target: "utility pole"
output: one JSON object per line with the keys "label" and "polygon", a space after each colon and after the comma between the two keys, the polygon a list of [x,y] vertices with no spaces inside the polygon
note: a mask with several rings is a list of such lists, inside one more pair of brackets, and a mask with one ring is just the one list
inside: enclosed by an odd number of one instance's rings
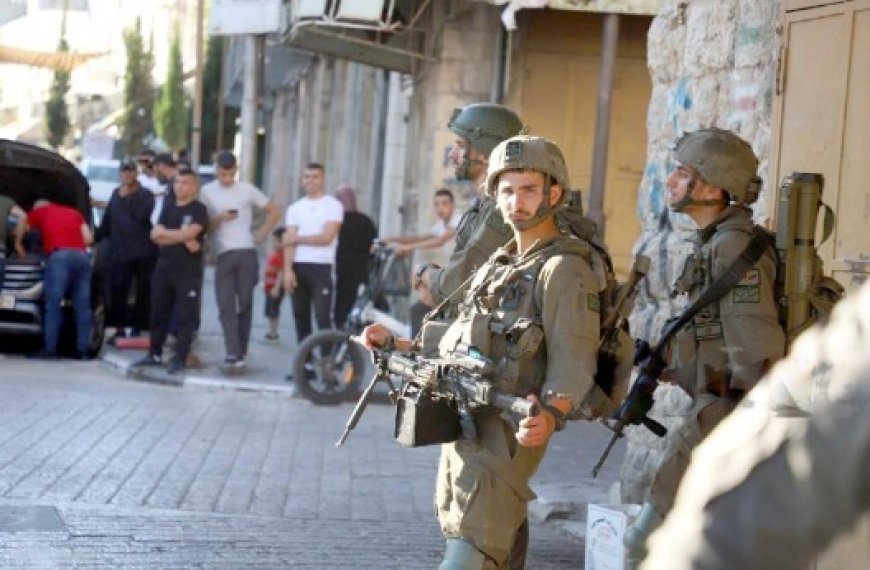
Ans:
{"label": "utility pole", "polygon": [[201,148],[201,134],[203,107],[203,34],[204,0],[198,0],[196,11],[196,36],[195,55],[196,61],[195,72],[194,101],[191,140],[191,160],[194,170],[199,166],[201,158],[200,154]]}
{"label": "utility pole", "polygon": [[605,224],[603,207],[607,168],[610,124],[612,103],[612,90],[615,64],[618,45],[619,27],[619,15],[615,13],[609,13],[605,15],[600,74],[599,79],[596,123],[594,139],[592,172],[591,177],[589,199],[589,212],[588,217],[597,224],[598,236],[604,238]]}
{"label": "utility pole", "polygon": [[257,149],[257,114],[260,95],[259,91],[265,41],[265,34],[245,36],[245,57],[243,95],[241,114],[241,138],[240,179],[251,183],[255,182],[255,176]]}

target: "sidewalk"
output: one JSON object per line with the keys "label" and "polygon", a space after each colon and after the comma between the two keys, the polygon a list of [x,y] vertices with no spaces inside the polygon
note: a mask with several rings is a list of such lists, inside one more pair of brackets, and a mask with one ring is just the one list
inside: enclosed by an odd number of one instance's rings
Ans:
{"label": "sidewalk", "polygon": [[[585,537],[586,504],[619,502],[615,487],[625,451],[625,442],[616,445],[597,479],[591,478],[591,469],[599,454],[607,444],[610,434],[603,426],[587,422],[571,422],[565,431],[553,437],[546,458],[531,484],[539,498],[530,504],[530,517],[534,523],[547,522],[581,540]],[[222,336],[214,295],[213,268],[207,268],[203,291],[203,311],[199,340],[194,351],[207,367],[201,370],[190,370],[182,383],[185,388],[218,389],[280,394],[295,397],[295,386],[284,379],[290,370],[296,344],[295,333],[289,300],[284,299],[280,329],[281,342],[275,345],[262,340],[268,329],[263,310],[266,295],[259,284],[255,292],[254,315],[246,375],[227,377],[217,369],[224,356]],[[128,375],[131,364],[146,354],[140,350],[119,350],[107,345],[102,358],[103,362],[124,376]],[[352,404],[344,404],[340,407],[350,413]],[[384,438],[389,440],[390,434],[384,433]]]}
{"label": "sidewalk", "polygon": [[[187,386],[202,386],[251,391],[279,392],[291,395],[295,394],[295,386],[284,378],[290,371],[296,343],[292,314],[289,300],[285,298],[282,305],[282,316],[280,324],[280,343],[274,344],[262,340],[269,327],[264,313],[265,297],[261,282],[255,290],[254,311],[246,374],[230,377],[222,374],[218,368],[224,357],[223,337],[214,296],[214,268],[208,267],[205,273],[201,327],[193,351],[202,361],[206,368],[198,370],[189,370],[182,383]],[[146,355],[145,350],[118,349],[106,344],[102,358],[103,362],[116,369],[123,375],[128,375],[131,364]],[[161,381],[158,376],[153,381]]]}

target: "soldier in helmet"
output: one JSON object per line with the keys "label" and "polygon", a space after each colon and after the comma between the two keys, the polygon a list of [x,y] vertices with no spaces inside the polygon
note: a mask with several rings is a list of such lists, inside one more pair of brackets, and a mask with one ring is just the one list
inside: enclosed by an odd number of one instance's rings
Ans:
{"label": "soldier in helmet", "polygon": [[[483,195],[477,197],[471,207],[462,217],[458,225],[454,250],[446,266],[442,268],[432,264],[422,264],[415,271],[415,288],[420,292],[422,300],[431,306],[440,303],[464,283],[474,270],[482,265],[497,248],[504,245],[511,238],[511,230],[501,217],[491,198]],[[524,126],[518,115],[505,106],[489,103],[474,103],[455,110],[448,124],[448,129],[457,137],[448,156],[455,167],[456,179],[473,181],[477,188],[481,188],[486,178],[489,155],[500,142],[521,132]]]}
{"label": "soldier in helmet", "polygon": [[[688,465],[691,452],[735,406],[785,351],[785,335],[779,324],[775,297],[776,253],[770,248],[736,286],[717,301],[703,308],[687,326],[676,335],[669,347],[669,361],[663,379],[676,383],[692,397],[692,405],[684,424],[671,432],[646,501],[637,520],[624,534],[631,564],[636,564],[644,557],[646,539],[672,508],[677,488]],[[673,296],[685,295],[689,305],[714,281],[728,271],[749,243],[753,226],[749,205],[757,198],[761,180],[756,175],[758,161],[749,144],[730,131],[709,127],[687,134],[677,141],[674,151],[674,165],[667,179],[669,209],[689,215],[699,229],[690,240],[694,249],[674,287]]]}
{"label": "soldier in helmet", "polygon": [[[797,339],[788,357],[780,362],[747,397],[753,405],[741,405],[697,448],[672,512],[651,539],[650,553],[643,568],[677,570],[693,568],[750,569],[786,569],[835,568],[831,562],[816,566],[814,559],[839,535],[860,527],[870,512],[870,419],[867,408],[870,397],[870,280],[834,309],[829,325],[808,330]],[[815,395],[808,417],[784,417],[774,413],[779,385],[785,381],[812,387]],[[868,567],[867,530],[860,532],[865,547],[852,550],[850,567],[841,559],[842,568]]]}
{"label": "soldier in helmet", "polygon": [[[562,153],[554,143],[543,138],[521,135],[500,143],[491,154],[485,188],[511,229],[513,238],[478,269],[467,291],[458,316],[441,339],[439,350],[443,359],[462,346],[472,346],[498,365],[491,380],[500,391],[542,402],[542,413],[514,425],[493,409],[474,412],[477,440],[462,439],[443,445],[434,501],[447,546],[441,569],[522,568],[526,551],[515,546],[525,544],[527,502],[535,497],[527,483],[542,460],[550,437],[564,426],[566,415],[579,407],[593,386],[599,330],[599,293],[603,287],[603,276],[592,270],[593,247],[586,241],[559,232],[553,211],[566,199],[569,181]],[[416,350],[409,339],[393,339],[382,325],[371,325],[362,334],[369,347],[394,345],[401,350]]]}

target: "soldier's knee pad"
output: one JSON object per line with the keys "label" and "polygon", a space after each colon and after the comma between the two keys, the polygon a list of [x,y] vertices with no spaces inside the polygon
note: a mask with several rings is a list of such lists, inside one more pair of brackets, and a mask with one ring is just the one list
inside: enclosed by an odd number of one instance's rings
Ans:
{"label": "soldier's knee pad", "polygon": [[647,553],[647,541],[649,537],[663,522],[663,518],[656,510],[652,504],[647,502],[643,506],[637,518],[633,524],[626,529],[623,540],[624,545],[626,548],[626,560],[629,568],[633,569],[637,568]]}
{"label": "soldier's knee pad", "polygon": [[480,570],[483,566],[485,559],[484,554],[477,549],[471,542],[461,539],[451,538],[446,540],[446,546],[444,558],[438,570]]}

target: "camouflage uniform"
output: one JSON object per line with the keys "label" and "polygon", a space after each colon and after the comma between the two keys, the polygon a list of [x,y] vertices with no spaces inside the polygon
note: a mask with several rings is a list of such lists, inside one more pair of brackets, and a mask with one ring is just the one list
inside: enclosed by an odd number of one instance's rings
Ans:
{"label": "camouflage uniform", "polygon": [[[811,568],[814,556],[870,512],[870,414],[866,414],[870,390],[870,283],[836,308],[828,327],[811,329],[797,340],[788,358],[780,362],[737,410],[697,449],[674,508],[663,527],[652,536],[650,554],[642,567],[652,569],[727,568]],[[778,417],[771,410],[776,408],[778,388],[784,382],[804,384],[814,395],[810,418]]]}
{"label": "camouflage uniform", "polygon": [[[776,261],[772,250],[767,252],[733,289],[718,301],[701,310],[691,323],[679,332],[671,343],[668,375],[694,399],[685,423],[671,432],[665,452],[653,481],[649,499],[659,514],[665,515],[672,507],[677,488],[688,464],[691,452],[734,407],[744,395],[784,353],[785,335],[778,321],[778,312],[775,296]],[[734,203],[723,211],[717,221],[697,232],[692,241],[695,248],[675,286],[674,294],[687,294],[689,305],[714,281],[727,271],[749,242],[753,225],[750,208]]]}
{"label": "camouflage uniform", "polygon": [[486,196],[476,198],[470,209],[463,214],[457,229],[455,248],[445,268],[434,268],[429,271],[430,292],[435,303],[440,303],[463,284],[472,273],[483,264],[496,249],[505,245],[512,236],[512,230],[504,221],[492,198]]}
{"label": "camouflage uniform", "polygon": [[[449,328],[439,346],[444,355],[460,344],[473,345],[497,364],[495,378],[500,389],[519,396],[556,394],[579,404],[592,388],[599,334],[598,293],[603,288],[602,277],[594,272],[590,264],[593,253],[588,243],[568,236],[538,244],[519,257],[513,242],[497,252],[477,274],[471,284],[459,317]],[[460,538],[470,542],[488,557],[488,564],[500,567],[509,557],[516,533],[527,517],[527,501],[536,497],[527,484],[546,452],[546,445],[535,447],[519,446],[515,437],[516,427],[493,411],[483,411],[475,416],[479,441],[460,440],[443,446],[437,481],[435,505],[444,535],[448,538]]]}

